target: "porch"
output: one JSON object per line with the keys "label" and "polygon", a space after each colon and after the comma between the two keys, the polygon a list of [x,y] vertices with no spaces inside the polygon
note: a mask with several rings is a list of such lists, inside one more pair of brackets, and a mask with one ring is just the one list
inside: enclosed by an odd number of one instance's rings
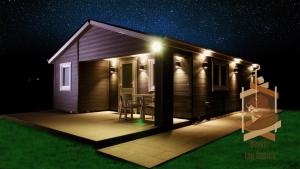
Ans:
{"label": "porch", "polygon": [[[57,131],[57,132],[71,136],[94,143],[105,141],[130,135],[132,134],[144,132],[152,130],[156,128],[152,119],[151,116],[146,115],[145,120],[141,120],[139,114],[134,114],[133,120],[123,120],[119,121],[118,119],[119,113],[112,111],[105,111],[88,113],[76,114],[67,114],[62,112],[54,111],[49,111],[43,112],[22,113],[7,115],[8,118],[24,122],[28,124],[43,128],[52,131]],[[178,124],[189,121],[183,119],[174,119],[174,124]]]}

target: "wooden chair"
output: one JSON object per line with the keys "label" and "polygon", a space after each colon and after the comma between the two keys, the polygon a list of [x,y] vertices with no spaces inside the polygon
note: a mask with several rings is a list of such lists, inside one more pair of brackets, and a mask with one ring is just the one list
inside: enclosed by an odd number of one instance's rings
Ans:
{"label": "wooden chair", "polygon": [[137,111],[140,111],[141,109],[141,104],[139,100],[137,101],[133,101],[132,99],[132,95],[128,94],[121,94],[120,97],[121,104],[119,116],[119,120],[120,120],[123,113],[125,115],[125,119],[127,119],[127,114],[129,111],[131,115],[131,119],[133,119],[133,109],[137,109]]}
{"label": "wooden chair", "polygon": [[147,109],[150,110],[151,114],[150,112],[152,120],[154,117],[155,103],[155,97],[152,97],[152,99],[151,103],[150,103],[146,105],[145,106],[146,111]]}

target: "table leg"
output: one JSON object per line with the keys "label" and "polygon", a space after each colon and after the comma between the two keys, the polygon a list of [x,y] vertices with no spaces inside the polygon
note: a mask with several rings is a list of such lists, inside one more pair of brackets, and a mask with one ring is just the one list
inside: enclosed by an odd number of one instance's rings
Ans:
{"label": "table leg", "polygon": [[142,95],[141,100],[142,98],[141,112],[141,117],[139,117],[143,120],[145,120],[145,108],[144,104],[145,106],[144,98]]}

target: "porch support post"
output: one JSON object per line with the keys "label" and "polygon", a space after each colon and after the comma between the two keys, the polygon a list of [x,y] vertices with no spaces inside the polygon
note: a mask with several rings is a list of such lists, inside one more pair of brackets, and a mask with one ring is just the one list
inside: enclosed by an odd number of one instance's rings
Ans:
{"label": "porch support post", "polygon": [[166,48],[161,54],[156,54],[155,59],[155,125],[161,127],[165,129],[170,129],[173,125],[173,75],[174,71],[173,60],[173,55],[171,50]]}

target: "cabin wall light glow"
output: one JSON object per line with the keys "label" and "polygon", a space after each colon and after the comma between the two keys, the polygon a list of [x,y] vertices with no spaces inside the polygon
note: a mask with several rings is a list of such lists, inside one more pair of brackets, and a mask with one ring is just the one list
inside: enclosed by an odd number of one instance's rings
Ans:
{"label": "cabin wall light glow", "polygon": [[161,42],[159,41],[154,41],[153,43],[152,41],[150,48],[153,53],[160,53],[162,51],[163,47]]}

